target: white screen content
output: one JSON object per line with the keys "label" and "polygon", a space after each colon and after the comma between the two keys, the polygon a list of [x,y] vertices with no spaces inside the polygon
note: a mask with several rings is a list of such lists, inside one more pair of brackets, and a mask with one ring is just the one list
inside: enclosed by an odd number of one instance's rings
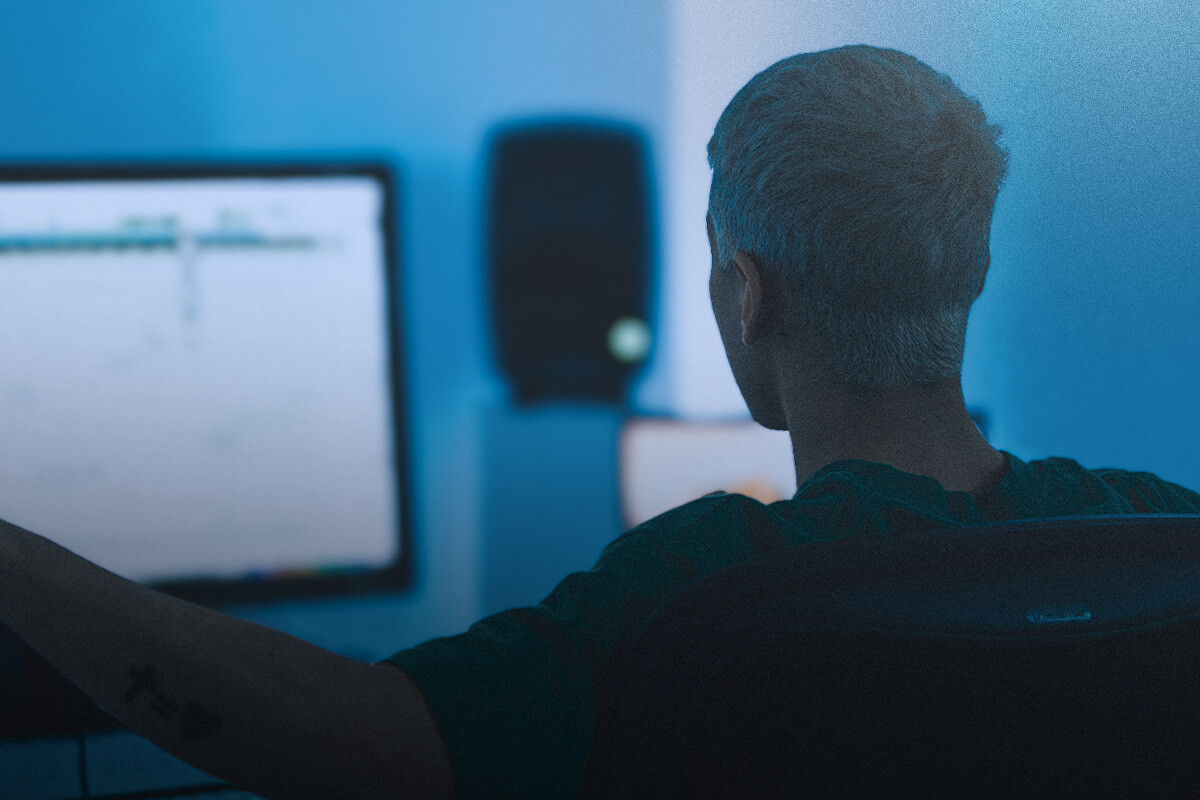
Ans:
{"label": "white screen content", "polygon": [[769,430],[754,422],[701,423],[682,420],[645,418],[632,420],[623,427],[619,447],[623,522],[631,528],[673,508],[715,491],[744,494],[767,504],[792,498],[797,488],[791,444],[787,432]]}
{"label": "white screen content", "polygon": [[0,185],[0,517],[40,533],[126,577],[143,582],[382,567],[399,557],[398,503],[395,468],[381,185],[367,176],[209,179]]}

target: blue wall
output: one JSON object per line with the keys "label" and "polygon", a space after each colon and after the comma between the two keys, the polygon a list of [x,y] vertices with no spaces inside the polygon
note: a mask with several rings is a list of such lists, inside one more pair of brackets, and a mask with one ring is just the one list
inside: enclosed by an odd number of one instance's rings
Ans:
{"label": "blue wall", "polygon": [[1200,306],[1196,248],[1200,212],[1200,62],[1200,11],[1191,3],[1063,0],[1055,3],[1015,3],[981,17],[969,68],[986,109],[1004,126],[1012,156],[1009,182],[1002,190],[993,227],[993,267],[973,321],[972,339],[989,358],[968,366],[972,384],[994,409],[995,434],[1002,445],[1024,457],[1069,456],[1090,467],[1112,466],[1153,471],[1170,480],[1200,489],[1200,423],[1193,398],[1200,395],[1200,331],[1195,310]]}

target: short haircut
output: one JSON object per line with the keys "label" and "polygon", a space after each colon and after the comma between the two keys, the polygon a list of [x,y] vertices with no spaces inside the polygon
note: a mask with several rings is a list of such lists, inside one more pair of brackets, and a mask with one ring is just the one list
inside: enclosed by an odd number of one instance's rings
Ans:
{"label": "short haircut", "polygon": [[758,74],[738,92],[721,116],[707,150],[713,174],[709,208],[716,229],[720,264],[728,268],[735,251],[748,253],[783,291],[790,321],[812,340],[839,379],[854,386],[876,388],[935,383],[960,375],[968,315],[988,264],[990,226],[995,200],[1006,173],[1008,154],[1000,142],[1000,127],[988,123],[978,102],[964,94],[949,78],[909,55],[893,50],[857,45],[788,57]]}

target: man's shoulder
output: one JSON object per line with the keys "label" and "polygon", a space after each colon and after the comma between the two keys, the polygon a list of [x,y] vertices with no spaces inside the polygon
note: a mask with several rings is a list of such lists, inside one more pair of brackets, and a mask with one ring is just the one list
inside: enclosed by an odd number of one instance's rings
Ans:
{"label": "man's shoulder", "polygon": [[1077,460],[1061,457],[1053,457],[1029,462],[1029,467],[1048,477],[1072,483],[1094,481],[1120,497],[1136,513],[1200,513],[1200,493],[1184,486],[1164,479],[1154,472],[1114,467],[1085,468]]}
{"label": "man's shoulder", "polygon": [[1091,471],[1098,477],[1130,500],[1138,512],[1183,513],[1200,513],[1200,493],[1176,483],[1162,479],[1157,474],[1146,471],[1130,470],[1115,468],[1100,468]]}
{"label": "man's shoulder", "polygon": [[720,566],[774,547],[813,541],[806,531],[786,514],[786,502],[768,504],[744,494],[728,492],[714,492],[672,508],[633,528],[617,539],[605,551],[608,558],[648,558],[685,561],[699,569],[705,569],[705,565]]}

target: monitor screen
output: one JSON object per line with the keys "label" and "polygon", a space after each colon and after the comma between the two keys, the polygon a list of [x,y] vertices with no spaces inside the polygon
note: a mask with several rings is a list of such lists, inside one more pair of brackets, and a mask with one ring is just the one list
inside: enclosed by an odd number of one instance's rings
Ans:
{"label": "monitor screen", "polygon": [[633,527],[675,507],[716,491],[744,494],[766,503],[789,499],[795,494],[797,486],[790,440],[786,432],[769,430],[750,420],[708,423],[657,417],[629,418],[622,428],[619,445],[620,498],[623,522],[626,527]]}
{"label": "monitor screen", "polygon": [[408,494],[404,468],[402,378],[398,337],[394,181],[387,165],[155,165],[134,166],[0,167],[0,517],[48,537],[119,574],[204,603],[219,604],[399,587],[408,577]]}

